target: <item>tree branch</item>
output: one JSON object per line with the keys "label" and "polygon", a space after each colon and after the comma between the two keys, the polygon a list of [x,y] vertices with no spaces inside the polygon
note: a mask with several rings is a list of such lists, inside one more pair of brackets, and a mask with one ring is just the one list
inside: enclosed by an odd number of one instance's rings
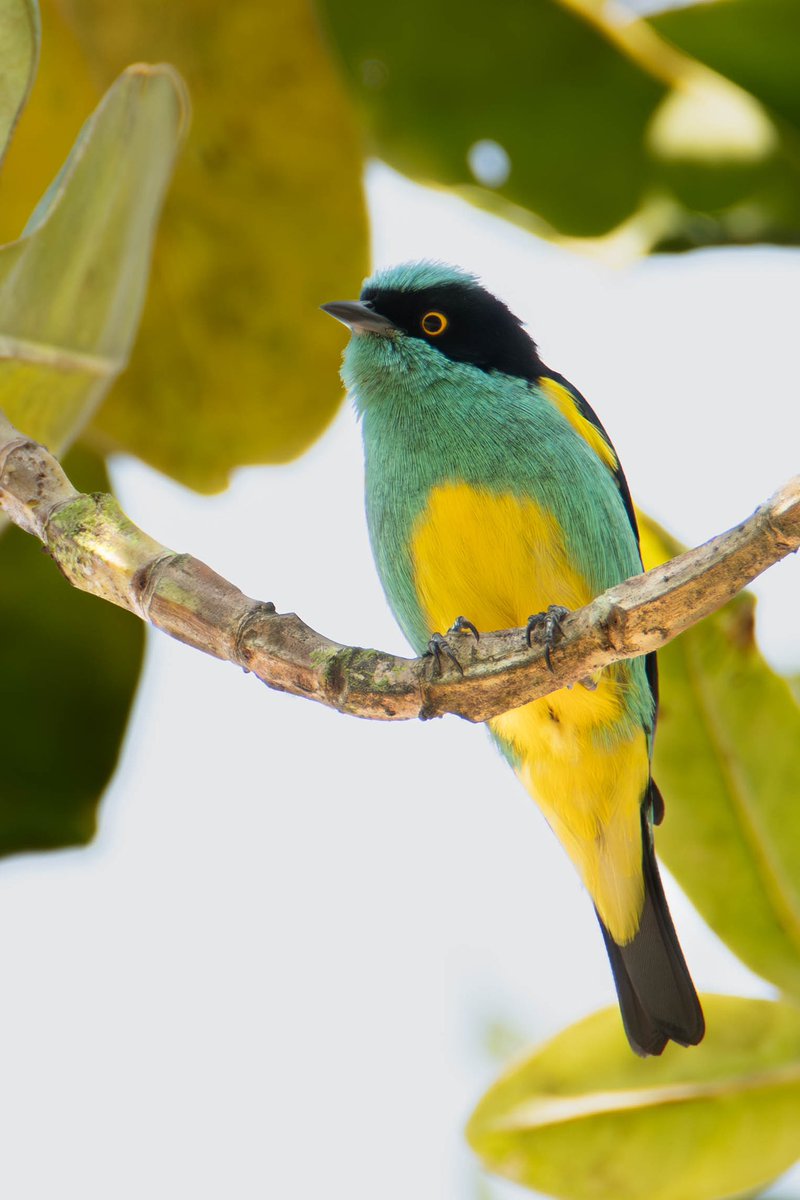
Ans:
{"label": "tree branch", "polygon": [[40,539],[70,583],[122,607],[179,640],[250,671],[271,687],[315,700],[345,713],[373,719],[428,718],[450,713],[478,722],[571,684],[612,663],[656,649],[721,606],[761,572],[800,546],[800,476],[796,476],[741,524],[661,566],[615,586],[566,618],[549,672],[541,647],[527,648],[521,629],[482,634],[479,642],[455,634],[463,675],[449,664],[438,675],[431,659],[406,659],[378,651],[340,645],[315,632],[294,614],[278,614],[272,604],[252,600],[198,559],[168,549],[134,526],[110,495],[77,493],[50,452],[16,431],[0,413],[0,505],[14,523]]}

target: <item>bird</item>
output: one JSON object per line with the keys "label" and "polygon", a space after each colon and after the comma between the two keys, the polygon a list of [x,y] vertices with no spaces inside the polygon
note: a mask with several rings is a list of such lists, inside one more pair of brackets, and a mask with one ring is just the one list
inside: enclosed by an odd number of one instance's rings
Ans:
{"label": "bird", "polygon": [[[359,301],[330,302],[320,307],[351,330],[342,361],[341,377],[360,419],[364,443],[366,512],[371,548],[388,603],[417,655],[434,653],[442,671],[454,658],[454,634],[517,628],[545,642],[548,664],[556,652],[562,616],[643,569],[635,510],[613,443],[585,398],[566,378],[546,366],[524,324],[470,272],[449,264],[426,260],[380,269],[364,281]],[[610,665],[594,676],[490,719],[490,733],[567,852],[593,902],[613,974],[625,1035],[638,1056],[660,1055],[669,1041],[695,1046],[704,1036],[704,1016],[668,910],[654,851],[653,828],[663,817],[664,803],[650,772],[658,693],[656,655],[651,654]]]}

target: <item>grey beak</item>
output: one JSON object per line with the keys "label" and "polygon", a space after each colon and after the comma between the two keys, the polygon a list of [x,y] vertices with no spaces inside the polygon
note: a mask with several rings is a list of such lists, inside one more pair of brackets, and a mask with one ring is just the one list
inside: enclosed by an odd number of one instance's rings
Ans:
{"label": "grey beak", "polygon": [[396,331],[396,327],[392,321],[378,313],[364,303],[355,301],[335,302],[320,305],[321,309],[357,332],[365,332],[382,335],[388,335]]}

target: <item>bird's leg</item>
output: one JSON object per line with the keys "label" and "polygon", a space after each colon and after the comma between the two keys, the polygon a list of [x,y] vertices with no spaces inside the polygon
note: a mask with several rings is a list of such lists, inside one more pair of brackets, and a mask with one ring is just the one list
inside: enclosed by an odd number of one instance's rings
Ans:
{"label": "bird's leg", "polygon": [[545,651],[545,661],[549,671],[553,671],[551,656],[554,646],[563,635],[562,620],[568,615],[570,610],[560,605],[550,605],[546,611],[533,614],[528,618],[525,635],[528,647],[532,646],[532,637],[535,633],[538,641],[544,644]]}
{"label": "bird's leg", "polygon": [[[441,675],[442,665],[442,654],[450,659],[463,676],[463,669],[447,640],[447,637],[434,632],[429,640],[426,654],[434,658],[437,671]],[[450,635],[455,634],[470,633],[479,641],[480,636],[476,626],[464,616],[458,616],[446,633]]]}

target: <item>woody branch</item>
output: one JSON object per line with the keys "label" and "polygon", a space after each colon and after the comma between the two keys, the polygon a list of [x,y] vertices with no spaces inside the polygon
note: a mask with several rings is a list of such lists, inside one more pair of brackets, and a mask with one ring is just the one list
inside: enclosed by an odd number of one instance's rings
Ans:
{"label": "woody branch", "polygon": [[527,647],[522,629],[482,633],[479,642],[467,635],[456,635],[453,642],[464,674],[445,658],[440,673],[431,658],[407,659],[378,651],[340,645],[311,629],[295,613],[278,613],[271,603],[253,600],[192,555],[173,552],[133,525],[110,495],[77,493],[55,458],[44,447],[22,435],[0,413],[0,506],[16,525],[40,539],[70,584],[126,609],[176,639],[247,670],[272,688],[309,698],[346,713],[370,719],[399,720],[452,713],[473,721],[482,721],[582,679],[611,663],[655,650],[722,605],[768,567],[800,546],[800,475],[791,480],[740,524],[645,574],[623,581],[565,619],[549,671],[541,646]]}

